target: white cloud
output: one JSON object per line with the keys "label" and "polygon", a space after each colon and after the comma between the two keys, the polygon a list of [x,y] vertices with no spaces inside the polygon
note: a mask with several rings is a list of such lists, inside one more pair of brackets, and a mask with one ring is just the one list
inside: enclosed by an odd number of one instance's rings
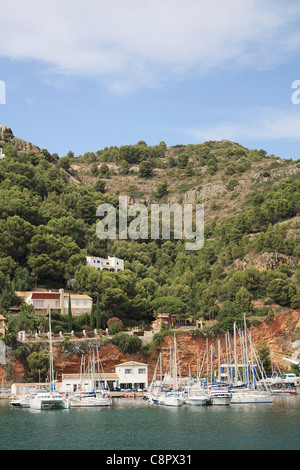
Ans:
{"label": "white cloud", "polygon": [[37,0],[11,0],[1,5],[0,55],[14,59],[32,59],[44,62],[52,72],[63,74],[95,75],[104,78],[112,89],[119,91],[128,90],[139,85],[154,87],[171,78],[183,78],[192,73],[200,73],[213,67],[228,66],[264,67],[285,59],[287,55],[298,52],[300,43],[298,31],[300,7],[294,0],[225,0],[212,0],[208,2],[196,0],[88,0],[84,2],[77,0],[52,0],[48,3]]}
{"label": "white cloud", "polygon": [[235,117],[229,120],[220,122],[212,125],[208,125],[187,129],[180,129],[180,131],[200,141],[215,140],[219,140],[226,139],[240,142],[245,139],[250,141],[269,140],[267,139],[275,140],[292,139],[299,140],[300,132],[300,111],[298,108],[291,111],[287,111],[271,108],[255,108],[243,113],[239,112],[235,112]]}

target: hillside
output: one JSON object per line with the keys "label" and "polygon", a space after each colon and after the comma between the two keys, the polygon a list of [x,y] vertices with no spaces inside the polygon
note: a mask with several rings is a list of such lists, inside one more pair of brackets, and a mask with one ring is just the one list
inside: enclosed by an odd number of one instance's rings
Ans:
{"label": "hillside", "polygon": [[[297,174],[300,168],[300,162],[282,159],[274,156],[266,156],[265,151],[250,150],[230,141],[206,142],[202,144],[166,148],[163,155],[158,157],[148,157],[154,167],[151,177],[141,177],[139,173],[139,165],[128,163],[125,175],[123,165],[125,160],[120,156],[118,162],[108,161],[115,158],[115,149],[97,152],[98,156],[89,152],[83,156],[69,160],[77,182],[87,185],[95,185],[99,179],[105,181],[105,190],[110,193],[124,195],[128,195],[132,201],[144,201],[148,203],[167,202],[171,204],[176,203],[200,203],[205,204],[205,220],[207,225],[216,219],[219,223],[237,214],[248,205],[255,194],[268,191],[290,177]],[[167,181],[166,195],[159,193],[158,186]],[[100,171],[103,164],[108,167],[109,171]]]}
{"label": "hillside", "polygon": [[[77,156],[71,151],[61,158],[15,137],[10,129],[1,127],[0,144],[5,155],[0,164],[0,311],[7,319],[8,332],[12,335],[20,329],[45,328],[45,324],[21,306],[18,315],[11,309],[20,303],[14,292],[43,287],[49,289],[65,287],[70,278],[74,279],[73,287],[77,292],[90,294],[94,301],[94,316],[89,321],[89,328],[105,328],[110,317],[119,317],[125,326],[148,327],[157,312],[176,313],[178,321],[190,318],[203,321],[205,325],[213,325],[209,332],[211,337],[232,329],[233,322],[241,323],[245,312],[250,326],[257,326],[264,320],[269,325],[281,314],[299,315],[300,302],[299,289],[300,278],[299,259],[299,162],[265,154],[265,150],[247,149],[231,141],[207,142],[196,145],[166,147],[164,141],[153,147],[142,141],[134,145],[107,148]],[[100,240],[96,234],[96,208],[103,203],[110,203],[118,209],[119,195],[127,195],[132,203],[193,203],[204,204],[205,232],[204,246],[201,250],[187,251],[183,240],[120,239]],[[86,254],[105,257],[114,255],[125,260],[125,270],[115,274],[96,270],[86,265]],[[67,318],[55,319],[55,330],[68,331]],[[73,319],[73,329],[80,331],[88,322],[85,317]],[[291,340],[285,354],[291,354]],[[300,332],[296,321],[295,334]]]}

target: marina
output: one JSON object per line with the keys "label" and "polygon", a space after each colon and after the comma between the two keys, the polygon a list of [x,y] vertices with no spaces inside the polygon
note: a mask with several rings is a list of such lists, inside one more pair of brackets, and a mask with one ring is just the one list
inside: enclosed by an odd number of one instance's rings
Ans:
{"label": "marina", "polygon": [[[300,449],[300,407],[299,378],[292,373],[274,377],[267,377],[245,330],[240,344],[243,355],[238,359],[235,337],[233,348],[235,358],[222,365],[219,343],[215,349],[207,349],[197,376],[182,376],[180,359],[178,354],[175,333],[170,348],[168,365],[163,364],[159,355],[151,382],[145,389],[110,390],[102,387],[100,354],[97,348],[86,358],[82,357],[80,370],[75,383],[68,377],[69,389],[62,391],[56,389],[57,384],[53,376],[53,364],[51,334],[51,323],[49,323],[50,334],[49,341],[50,381],[48,386],[21,396],[13,396],[0,401],[0,422],[6,427],[2,442],[2,449],[29,450],[194,450],[237,450],[246,449],[257,450]],[[125,367],[135,367],[144,374],[146,364],[130,361]],[[44,427],[51,430],[51,439],[45,439]],[[279,393],[280,390],[289,390],[294,393]],[[213,363],[217,356],[217,364]]]}
{"label": "marina", "polygon": [[[82,355],[79,374],[75,377],[68,376],[66,384],[54,382],[51,330],[51,315],[49,315],[49,359],[50,381],[48,385],[20,396],[15,394],[11,398],[10,403],[13,407],[38,409],[111,407],[113,397],[120,397],[134,399],[141,397],[152,405],[158,405],[170,407],[180,407],[184,405],[197,406],[203,406],[212,405],[217,406],[263,404],[273,404],[275,395],[299,395],[299,378],[293,373],[268,377],[265,372],[263,365],[257,356],[251,340],[251,335],[248,336],[245,320],[244,331],[239,330],[241,355],[240,363],[237,352],[236,326],[234,323],[234,340],[233,351],[234,360],[230,359],[227,350],[226,355],[228,359],[227,364],[221,364],[221,352],[219,340],[216,348],[209,351],[208,346],[202,360],[202,364],[196,377],[190,374],[184,378],[181,374],[181,367],[175,332],[169,352],[169,361],[167,365],[162,363],[161,353],[159,354],[150,386],[140,389],[109,389],[103,379],[104,373],[98,347],[90,353],[87,359]],[[140,385],[147,385],[147,364],[130,361],[116,367],[116,374],[110,374],[116,379],[125,372],[124,376],[131,377],[132,371],[136,369],[146,382]],[[286,360],[295,363],[299,366],[299,361],[287,359]],[[217,364],[213,364],[216,353],[218,357]],[[206,373],[204,366],[206,362]]]}

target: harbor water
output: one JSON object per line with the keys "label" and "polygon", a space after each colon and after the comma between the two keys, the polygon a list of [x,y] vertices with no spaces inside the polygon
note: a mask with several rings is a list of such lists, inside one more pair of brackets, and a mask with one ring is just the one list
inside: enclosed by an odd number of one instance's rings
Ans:
{"label": "harbor water", "polygon": [[176,408],[154,405],[141,398],[133,399],[118,398],[113,400],[112,406],[92,409],[45,410],[38,411],[11,407],[8,400],[0,400],[1,450],[159,450],[188,450],[192,451],[203,450],[300,450],[300,395],[295,396],[275,396],[273,404],[215,406],[197,406],[185,405]]}

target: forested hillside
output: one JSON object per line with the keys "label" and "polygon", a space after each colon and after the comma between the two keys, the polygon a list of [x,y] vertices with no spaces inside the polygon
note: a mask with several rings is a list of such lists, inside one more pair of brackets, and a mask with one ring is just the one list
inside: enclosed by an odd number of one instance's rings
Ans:
{"label": "forested hillside", "polygon": [[[4,156],[0,163],[0,313],[7,314],[7,309],[19,303],[14,291],[32,290],[36,287],[56,288],[65,287],[68,279],[75,279],[73,287],[77,292],[90,294],[101,313],[102,328],[110,317],[118,317],[127,325],[149,324],[157,311],[171,311],[181,317],[192,316],[196,318],[217,319],[219,330],[226,330],[246,312],[248,316],[273,315],[277,309],[287,307],[300,308],[299,227],[299,203],[300,199],[299,162],[269,155],[263,150],[250,150],[230,141],[208,142],[197,145],[167,147],[164,142],[149,147],[143,140],[134,145],[107,148],[76,157],[72,151],[63,157],[35,148],[27,152],[11,135],[6,135],[2,144]],[[203,249],[196,251],[186,251],[184,240],[100,240],[96,234],[96,208],[103,202],[112,204],[118,209],[118,195],[127,195],[131,202],[156,203],[204,203],[205,217],[205,239]],[[125,259],[125,270],[115,274],[96,270],[86,265],[86,254],[103,257],[114,256]],[[262,299],[262,308],[255,308],[256,299]]]}

